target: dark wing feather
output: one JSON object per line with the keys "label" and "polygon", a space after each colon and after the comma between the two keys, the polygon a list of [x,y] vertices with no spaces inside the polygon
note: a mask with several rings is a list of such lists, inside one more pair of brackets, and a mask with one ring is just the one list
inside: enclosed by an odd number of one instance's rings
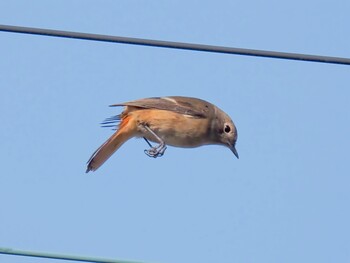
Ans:
{"label": "dark wing feather", "polygon": [[156,97],[143,99],[122,103],[110,105],[111,106],[130,106],[148,109],[155,109],[172,111],[178,113],[192,116],[196,118],[205,118],[209,116],[210,112],[214,110],[214,108],[212,104],[206,101],[200,99],[187,97],[174,96],[172,97]]}
{"label": "dark wing feather", "polygon": [[102,127],[107,128],[114,128],[111,130],[116,130],[121,120],[121,115],[119,115],[121,114],[117,115],[107,118],[102,122],[100,123]]}

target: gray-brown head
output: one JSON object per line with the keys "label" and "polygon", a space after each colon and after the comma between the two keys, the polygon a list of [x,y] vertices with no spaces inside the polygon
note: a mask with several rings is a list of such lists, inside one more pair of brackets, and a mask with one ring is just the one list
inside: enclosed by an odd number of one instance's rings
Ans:
{"label": "gray-brown head", "polygon": [[233,122],[229,116],[219,108],[215,107],[215,116],[213,120],[212,121],[212,125],[211,127],[213,139],[215,143],[228,147],[234,154],[238,159],[240,157],[239,156],[235,146],[237,139],[237,130]]}

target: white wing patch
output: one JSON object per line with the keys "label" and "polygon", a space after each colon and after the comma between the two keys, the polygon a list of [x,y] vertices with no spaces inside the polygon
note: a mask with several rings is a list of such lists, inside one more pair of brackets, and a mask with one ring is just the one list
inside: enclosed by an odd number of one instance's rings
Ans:
{"label": "white wing patch", "polygon": [[196,118],[196,117],[192,115],[184,114],[183,116],[187,118],[193,118],[191,119],[195,118]]}
{"label": "white wing patch", "polygon": [[175,99],[167,97],[162,97],[162,99],[167,100],[174,103],[175,104],[177,104],[177,101]]}

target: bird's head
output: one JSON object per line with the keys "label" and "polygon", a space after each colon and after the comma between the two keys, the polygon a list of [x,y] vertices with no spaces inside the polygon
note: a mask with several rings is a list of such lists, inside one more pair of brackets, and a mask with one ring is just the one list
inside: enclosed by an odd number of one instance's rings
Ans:
{"label": "bird's head", "polygon": [[230,117],[224,112],[218,108],[216,108],[215,118],[213,121],[212,126],[212,130],[214,137],[215,142],[221,145],[228,147],[234,154],[238,159],[239,157],[238,153],[235,147],[237,139],[237,131],[236,127]]}

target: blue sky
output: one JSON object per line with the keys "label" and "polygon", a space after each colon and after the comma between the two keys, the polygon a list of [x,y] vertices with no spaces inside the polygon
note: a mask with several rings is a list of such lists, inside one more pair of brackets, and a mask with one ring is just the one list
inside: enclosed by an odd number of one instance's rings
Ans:
{"label": "blue sky", "polygon": [[[350,262],[349,162],[350,135],[350,67],[344,66],[185,51],[5,33],[0,32],[0,115],[1,203],[0,247],[132,260],[153,263],[200,262]],[[344,0],[324,1],[129,1],[13,1],[0,2],[0,23],[15,25],[174,41],[345,57],[350,57],[349,14],[350,3]],[[142,152],[147,146],[143,140],[131,139],[97,172],[85,174],[85,164],[94,150],[112,134],[112,130],[100,128],[99,122],[120,111],[107,105],[140,98],[165,95],[178,95],[199,97],[217,105],[230,115],[238,128],[239,139],[236,146],[241,158],[237,160],[227,148],[217,146],[183,149],[169,147],[162,158],[151,159]],[[48,260],[22,258],[0,255],[0,262],[48,262]]]}

